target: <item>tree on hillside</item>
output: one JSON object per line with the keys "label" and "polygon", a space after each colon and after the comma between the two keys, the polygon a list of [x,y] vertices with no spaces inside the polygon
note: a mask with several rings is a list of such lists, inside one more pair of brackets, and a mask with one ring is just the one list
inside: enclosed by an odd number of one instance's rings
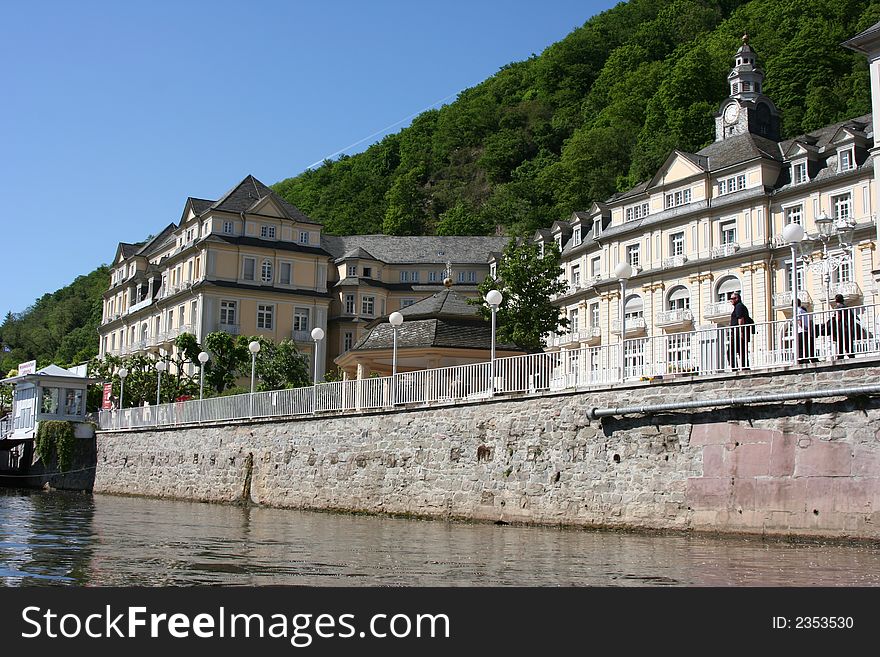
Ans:
{"label": "tree on hillside", "polygon": [[491,312],[482,300],[490,290],[497,289],[503,294],[503,301],[497,312],[497,338],[499,342],[513,343],[528,351],[537,352],[544,347],[543,337],[549,333],[568,326],[568,320],[560,316],[559,309],[551,303],[551,297],[562,293],[568,285],[561,277],[560,254],[555,242],[545,245],[544,256],[540,254],[539,246],[533,241],[512,239],[505,249],[497,266],[497,277],[493,280],[490,276],[479,286],[480,298],[468,301],[479,306],[481,315],[490,320]]}

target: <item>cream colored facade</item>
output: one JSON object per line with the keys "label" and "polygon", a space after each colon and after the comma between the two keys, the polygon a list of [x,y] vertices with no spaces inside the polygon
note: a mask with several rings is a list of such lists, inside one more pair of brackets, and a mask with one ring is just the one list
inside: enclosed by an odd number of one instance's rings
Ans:
{"label": "cream colored facade", "polygon": [[[561,222],[535,236],[539,242],[556,241],[563,253],[563,273],[570,289],[555,301],[572,324],[566,333],[549,337],[548,348],[572,348],[610,344],[620,341],[621,285],[613,273],[619,262],[629,262],[634,272],[628,282],[624,310],[627,339],[730,324],[730,294],[738,290],[756,322],[777,320],[791,314],[791,250],[780,238],[786,222],[801,223],[807,235],[800,250],[811,262],[798,268],[798,297],[811,309],[827,308],[827,295],[844,294],[848,306],[876,302],[877,236],[872,117],[868,115],[833,125],[792,140],[778,139],[778,113],[770,100],[760,92],[763,76],[747,43],[736,53],[736,64],[729,77],[731,93],[716,114],[716,142],[695,154],[675,151],[651,180]],[[844,235],[843,248],[836,234],[825,244],[818,237],[816,218],[824,212]],[[839,265],[832,270],[826,264],[833,261]]]}
{"label": "cream colored facade", "polygon": [[309,360],[313,372],[315,344],[311,337],[312,328],[321,327],[326,338],[316,344],[320,378],[336,357],[358,342],[367,323],[440,291],[447,267],[451,270],[456,289],[469,297],[477,294],[476,285],[488,275],[487,253],[504,248],[506,237],[463,237],[323,236],[322,226],[304,215],[250,175],[217,202],[188,198],[179,224],[171,224],[144,245],[120,244],[111,268],[111,286],[104,295],[103,321],[99,329],[100,353],[124,356],[136,353],[170,354],[177,335],[192,332],[200,343],[207,334],[216,331],[280,340],[293,339]]}

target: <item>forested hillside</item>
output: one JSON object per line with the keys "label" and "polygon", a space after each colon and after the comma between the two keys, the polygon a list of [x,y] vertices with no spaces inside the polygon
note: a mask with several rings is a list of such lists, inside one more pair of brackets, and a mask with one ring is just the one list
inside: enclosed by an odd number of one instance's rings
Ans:
{"label": "forested hillside", "polygon": [[870,93],[866,59],[839,44],[880,20],[880,4],[863,0],[631,0],[596,16],[535,58],[504,66],[495,76],[461,94],[454,103],[419,115],[410,126],[354,156],[342,158],[278,183],[275,189],[308,214],[325,222],[328,233],[488,234],[500,226],[513,233],[532,231],[650,177],[674,147],[694,152],[714,139],[713,114],[728,91],[726,77],[742,35],[747,32],[766,74],[764,91],[782,111],[784,137],[870,112]]}
{"label": "forested hillside", "polygon": [[109,269],[102,265],[91,273],[76,278],[73,283],[53,293],[44,295],[25,311],[17,314],[8,313],[0,327],[0,374],[5,376],[8,371],[29,360],[36,359],[40,368],[52,362],[62,365],[74,364],[87,360],[98,353],[98,342],[97,329],[101,319],[102,307],[102,293],[109,287]]}

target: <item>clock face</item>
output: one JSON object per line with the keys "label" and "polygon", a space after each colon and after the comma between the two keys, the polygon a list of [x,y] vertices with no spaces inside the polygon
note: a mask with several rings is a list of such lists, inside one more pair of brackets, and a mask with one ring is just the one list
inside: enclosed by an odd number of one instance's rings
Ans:
{"label": "clock face", "polygon": [[739,111],[739,106],[735,103],[731,103],[725,108],[724,113],[724,118],[725,122],[729,123],[733,123],[736,119],[738,115]]}

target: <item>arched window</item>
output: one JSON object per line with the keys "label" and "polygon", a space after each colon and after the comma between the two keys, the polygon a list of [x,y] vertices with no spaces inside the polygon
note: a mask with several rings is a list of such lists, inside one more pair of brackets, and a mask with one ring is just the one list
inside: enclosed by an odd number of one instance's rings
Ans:
{"label": "arched window", "polygon": [[263,261],[261,269],[261,281],[265,283],[271,283],[273,279],[273,269],[272,262],[267,259]]}
{"label": "arched window", "polygon": [[671,289],[667,298],[667,310],[673,310],[688,309],[689,305],[690,297],[688,288],[684,286],[676,286]]}
{"label": "arched window", "polygon": [[720,279],[716,287],[716,300],[720,302],[727,301],[734,292],[739,292],[741,288],[741,284],[737,277],[731,275]]}
{"label": "arched window", "polygon": [[635,294],[627,297],[624,306],[624,311],[626,319],[639,318],[643,317],[643,303],[642,299],[639,295]]}

